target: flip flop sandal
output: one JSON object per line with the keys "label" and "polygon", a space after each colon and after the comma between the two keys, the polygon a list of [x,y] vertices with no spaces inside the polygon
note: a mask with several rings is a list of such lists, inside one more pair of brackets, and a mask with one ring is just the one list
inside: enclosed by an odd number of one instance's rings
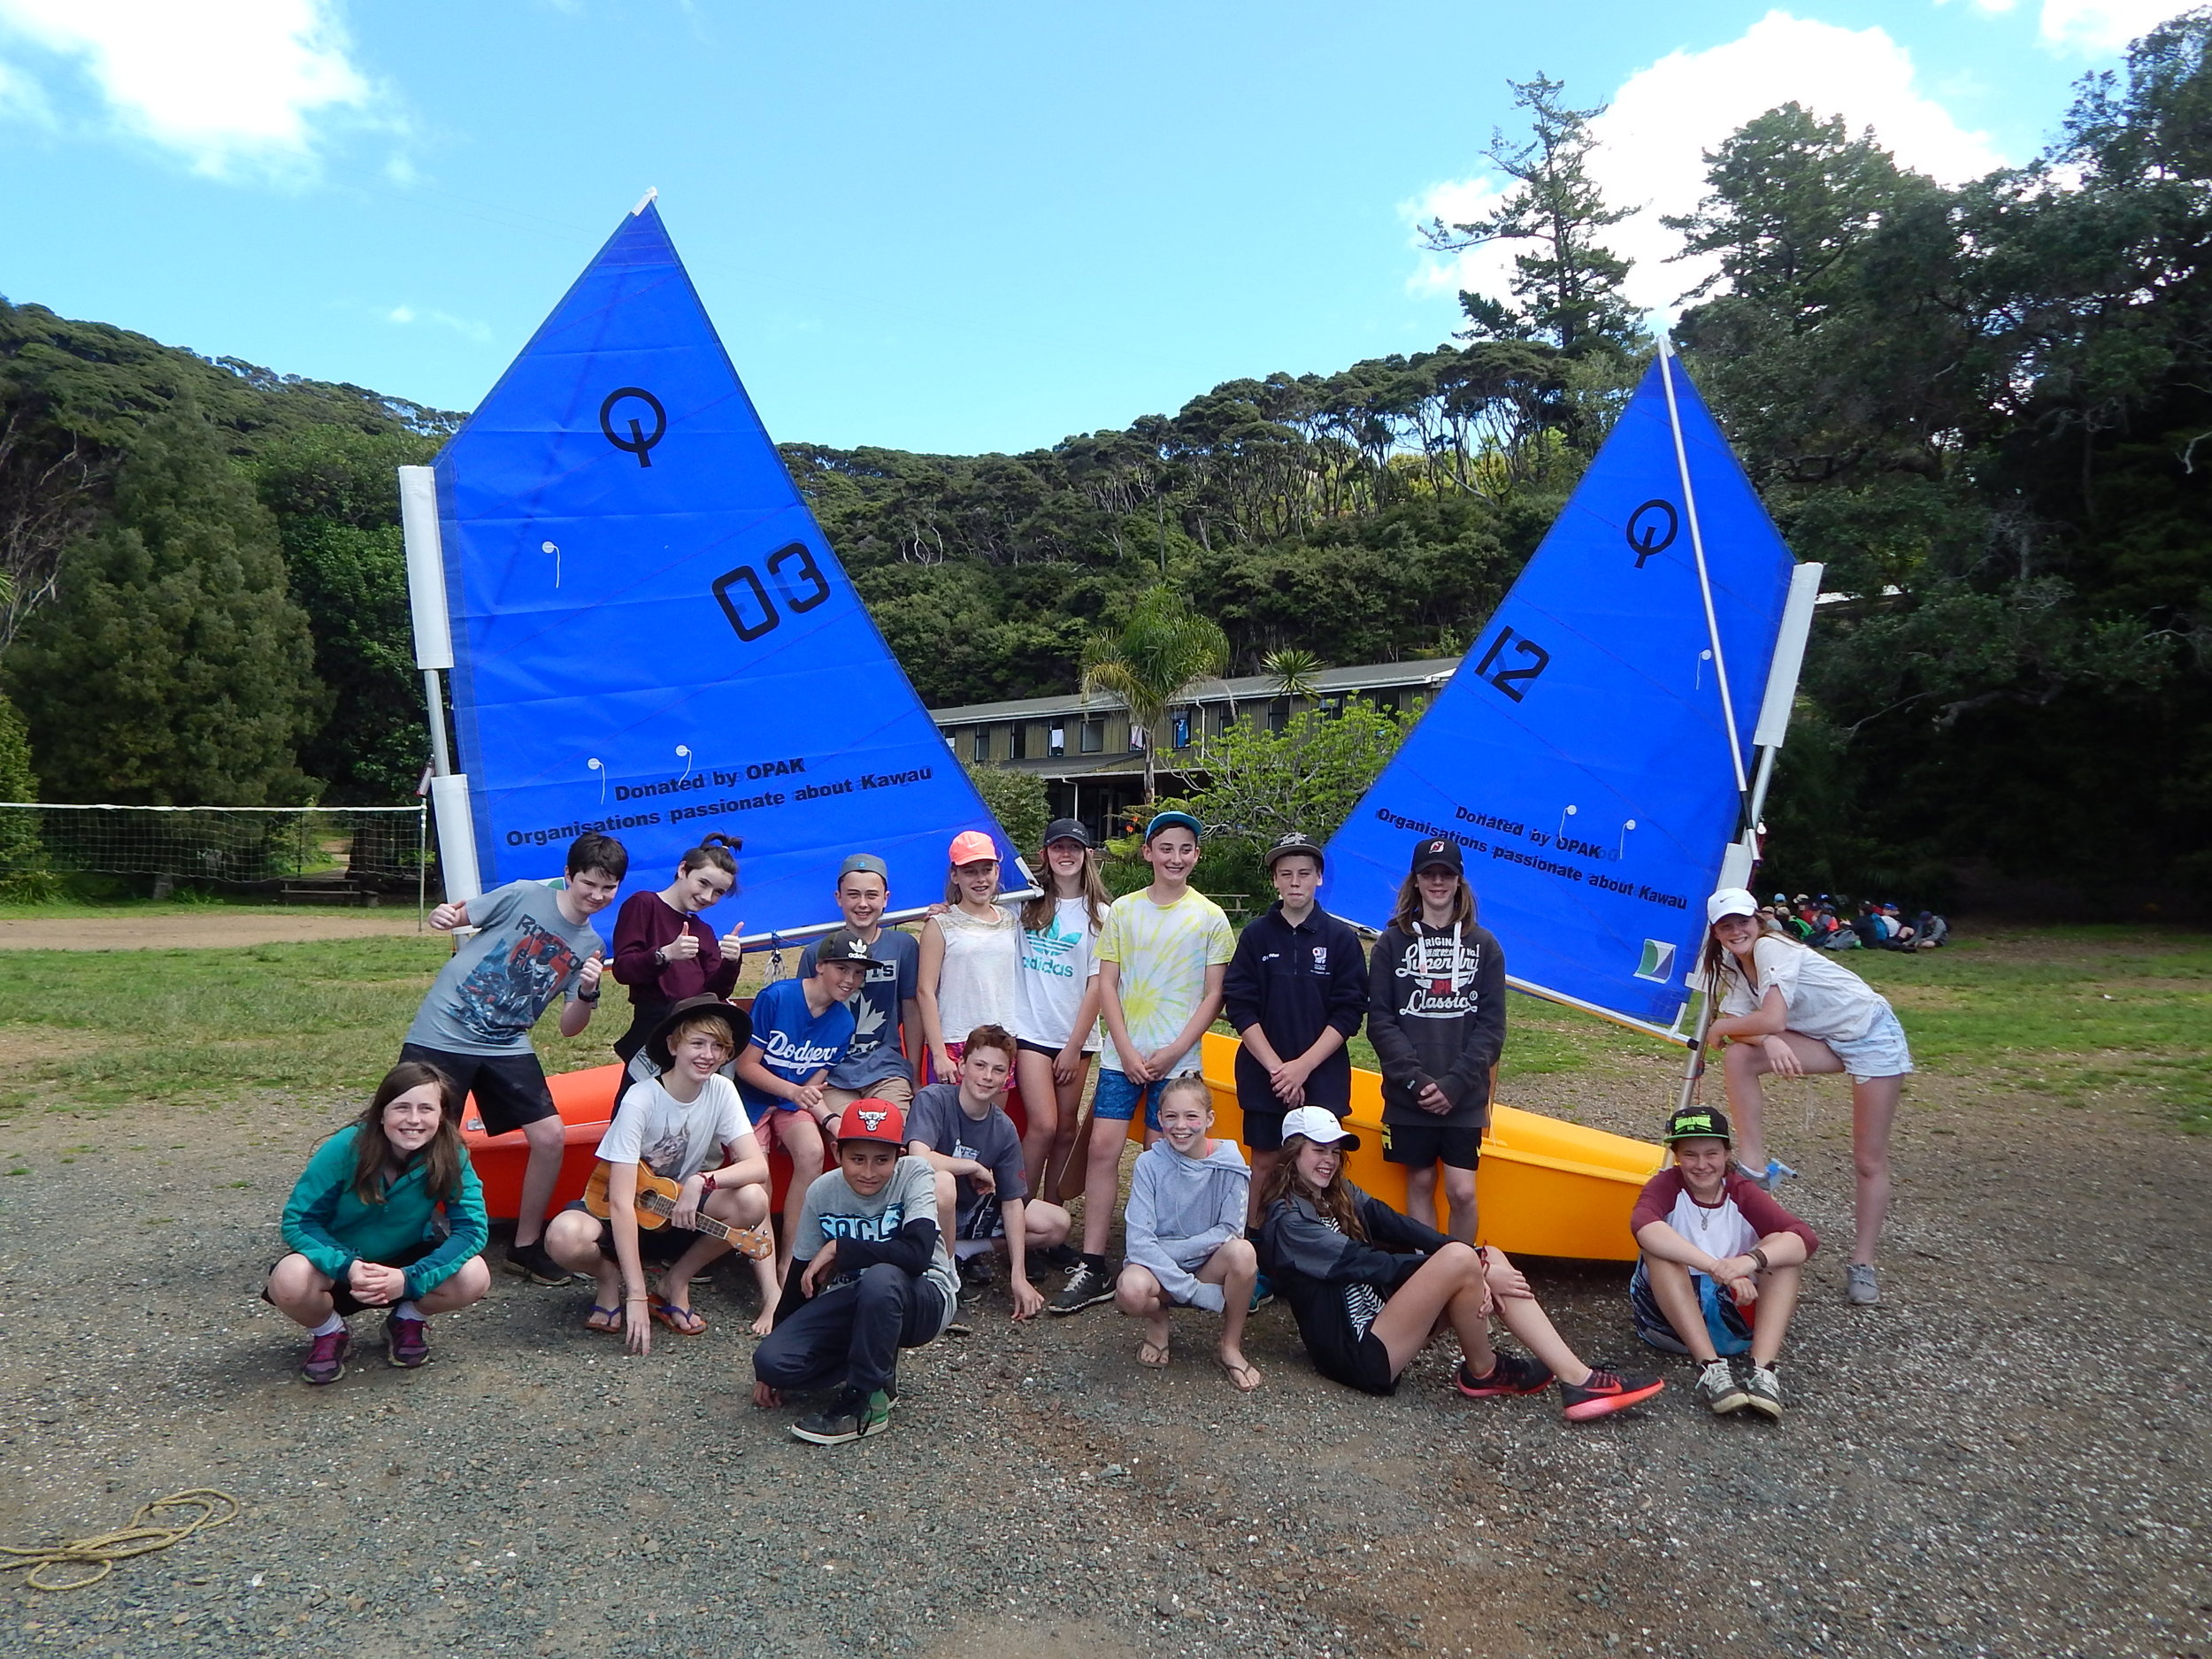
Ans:
{"label": "flip flop sandal", "polygon": [[1171,1363],[1171,1346],[1168,1344],[1141,1340],[1137,1355],[1138,1363],[1148,1369],[1167,1369]]}
{"label": "flip flop sandal", "polygon": [[[1217,1356],[1216,1363],[1229,1377],[1240,1392],[1248,1394],[1256,1391],[1262,1385],[1262,1378],[1256,1368],[1248,1363],[1236,1363]],[[1251,1379],[1248,1383],[1243,1379],[1248,1377]]]}
{"label": "flip flop sandal", "polygon": [[676,1333],[694,1337],[705,1334],[709,1328],[706,1321],[688,1307],[681,1307],[664,1300],[653,1302],[650,1307],[651,1317]]}
{"label": "flip flop sandal", "polygon": [[[593,1304],[584,1326],[587,1331],[597,1334],[618,1336],[623,1334],[623,1309],[619,1306],[610,1308]],[[613,1323],[603,1325],[592,1323],[593,1318],[603,1317]]]}

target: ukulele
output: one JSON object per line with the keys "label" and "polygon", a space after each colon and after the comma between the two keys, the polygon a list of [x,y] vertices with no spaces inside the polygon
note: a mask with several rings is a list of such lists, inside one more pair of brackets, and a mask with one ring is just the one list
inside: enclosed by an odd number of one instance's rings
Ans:
{"label": "ukulele", "polygon": [[[634,1202],[636,1223],[641,1231],[655,1231],[668,1225],[680,1192],[680,1184],[660,1176],[641,1162],[636,1165],[637,1188]],[[753,1260],[767,1259],[774,1252],[773,1236],[766,1222],[750,1228],[732,1226],[703,1210],[698,1211],[695,1226],[698,1233],[729,1242],[736,1251]],[[600,1159],[582,1195],[588,1212],[602,1220],[611,1216],[608,1187],[611,1164]]]}

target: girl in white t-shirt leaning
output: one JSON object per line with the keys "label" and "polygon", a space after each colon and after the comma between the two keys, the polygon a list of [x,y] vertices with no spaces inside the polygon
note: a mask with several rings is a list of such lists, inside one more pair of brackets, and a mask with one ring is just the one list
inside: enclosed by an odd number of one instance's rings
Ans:
{"label": "girl in white t-shirt leaning", "polygon": [[1769,1170],[1763,1140],[1763,1077],[1849,1072],[1853,1087],[1853,1136],[1856,1187],[1855,1245],[1847,1271],[1846,1298],[1864,1306],[1879,1301],[1873,1263],[1890,1197],[1889,1142],[1903,1077],[1914,1069],[1901,1025],[1886,999],[1835,961],[1787,937],[1761,930],[1755,899],[1743,888],[1725,888],[1708,899],[1709,936],[1702,964],[1708,985],[1720,989],[1720,1016],[1709,1025],[1709,1039],[1729,1041],[1724,1064],[1728,1104],[1742,1137],[1737,1156],[1754,1180],[1767,1181]]}
{"label": "girl in white t-shirt leaning", "polygon": [[996,847],[987,833],[968,830],[951,842],[945,910],[929,916],[921,933],[918,979],[918,1001],[934,1081],[957,1082],[961,1038],[983,1024],[1014,1029],[1021,925],[1011,910],[996,901],[1001,884]]}
{"label": "girl in white t-shirt leaning", "polygon": [[1076,1137],[1078,1108],[1094,1054],[1098,1050],[1099,991],[1094,948],[1110,900],[1090,855],[1094,840],[1079,820],[1061,818],[1048,826],[1040,863],[1045,890],[1021,909],[1014,1030],[1018,1047],[1016,1074],[1028,1118],[1022,1149],[1031,1193],[1056,1203]]}

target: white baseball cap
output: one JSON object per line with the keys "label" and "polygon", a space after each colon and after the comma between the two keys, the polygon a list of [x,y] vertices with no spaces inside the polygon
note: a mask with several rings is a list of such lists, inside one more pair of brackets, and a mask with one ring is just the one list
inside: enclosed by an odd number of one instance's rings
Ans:
{"label": "white baseball cap", "polygon": [[1728,916],[1756,917],[1760,908],[1757,899],[1747,890],[1739,887],[1719,889],[1710,895],[1706,907],[1709,926]]}
{"label": "white baseball cap", "polygon": [[1361,1144],[1359,1137],[1348,1132],[1336,1116],[1322,1107],[1302,1106],[1286,1113],[1282,1125],[1283,1136],[1301,1135],[1317,1145],[1339,1145],[1345,1149],[1356,1149]]}

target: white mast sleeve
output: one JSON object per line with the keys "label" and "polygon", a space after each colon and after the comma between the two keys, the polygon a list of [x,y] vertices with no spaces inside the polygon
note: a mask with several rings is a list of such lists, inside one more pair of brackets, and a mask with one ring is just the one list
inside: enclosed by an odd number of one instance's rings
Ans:
{"label": "white mast sleeve", "polygon": [[432,779],[431,797],[438,828],[439,853],[444,894],[448,902],[460,903],[480,895],[481,886],[466,774],[452,773]]}
{"label": "white mast sleeve", "polygon": [[1802,563],[1793,568],[1763,702],[1753,740],[1755,747],[1771,749],[1781,748],[1786,737],[1824,567],[1820,564]]}
{"label": "white mast sleeve", "polygon": [[451,669],[454,664],[434,468],[403,465],[398,471],[405,556],[417,666],[423,671]]}

